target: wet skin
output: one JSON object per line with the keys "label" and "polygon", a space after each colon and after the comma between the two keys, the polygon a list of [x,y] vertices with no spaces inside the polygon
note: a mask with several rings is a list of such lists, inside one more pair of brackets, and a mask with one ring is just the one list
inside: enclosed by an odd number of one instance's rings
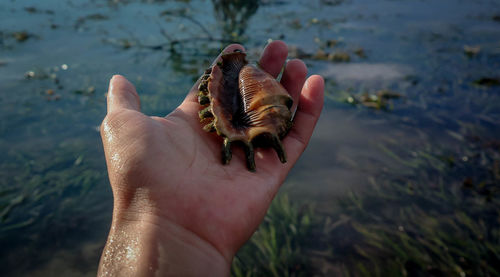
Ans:
{"label": "wet skin", "polygon": [[[287,175],[306,147],[322,109],[324,81],[320,76],[311,76],[306,81],[307,69],[301,60],[290,60],[286,65],[281,82],[292,97],[297,110],[294,119],[294,126],[282,141],[288,155],[288,163],[282,164],[272,149],[256,149],[255,161],[258,165],[257,172],[250,172],[246,169],[244,152],[235,148],[232,163],[223,166],[220,161],[221,138],[211,133],[204,132],[198,118],[200,107],[197,98],[197,84],[195,84],[181,105],[166,117],[147,116],[141,113],[139,97],[133,85],[122,76],[116,75],[111,79],[108,94],[108,112],[101,126],[101,132],[114,199],[113,220],[107,243],[103,252],[99,269],[99,275],[135,276],[166,275],[198,276],[202,275],[219,276],[228,276],[232,258],[260,224],[271,202]],[[266,46],[259,63],[264,70],[276,78],[287,58],[287,47],[283,42],[275,41]],[[241,45],[229,45],[223,52],[239,49],[244,50]]]}

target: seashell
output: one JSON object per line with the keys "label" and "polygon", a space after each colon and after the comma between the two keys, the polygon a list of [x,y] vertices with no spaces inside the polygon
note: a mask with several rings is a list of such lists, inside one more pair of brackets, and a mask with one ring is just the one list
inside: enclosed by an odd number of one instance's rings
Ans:
{"label": "seashell", "polygon": [[292,98],[281,84],[269,74],[247,62],[245,53],[237,49],[235,52],[223,54],[217,63],[207,70],[201,78],[199,87],[198,100],[202,108],[199,113],[201,122],[205,123],[203,130],[210,132],[215,132],[223,138],[222,153],[222,164],[228,164],[232,158],[231,145],[236,144],[242,145],[245,151],[247,167],[251,171],[255,171],[254,148],[259,147],[270,147],[274,148],[281,162],[286,163],[286,153],[280,140],[287,134],[292,125],[292,114],[290,109],[293,103]]}

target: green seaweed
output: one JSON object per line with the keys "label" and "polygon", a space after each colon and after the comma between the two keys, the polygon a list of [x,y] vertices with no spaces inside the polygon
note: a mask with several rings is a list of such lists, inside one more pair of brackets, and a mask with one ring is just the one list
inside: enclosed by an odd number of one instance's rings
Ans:
{"label": "green seaweed", "polygon": [[312,206],[308,205],[299,206],[298,204],[292,203],[287,195],[280,195],[273,201],[264,221],[244,247],[238,252],[232,266],[232,275],[237,277],[248,276],[308,276],[311,271],[310,264],[306,255],[304,255],[307,242],[310,238],[311,233],[314,222],[318,217],[314,214]]}
{"label": "green seaweed", "polygon": [[[352,193],[341,201],[341,210],[350,219],[332,228],[326,227],[329,235],[328,243],[333,247],[333,259],[328,262],[335,264],[341,263],[348,265],[342,270],[345,276],[400,276],[455,275],[491,276],[500,274],[494,265],[500,263],[500,199],[493,196],[486,199],[479,193],[468,193],[468,188],[461,188],[461,177],[451,173],[457,170],[468,172],[467,167],[479,166],[473,163],[458,163],[451,167],[439,157],[444,155],[439,151],[431,149],[417,151],[410,163],[407,155],[401,156],[384,147],[386,153],[401,163],[411,168],[408,174],[409,179],[423,179],[410,190],[404,189],[404,182],[385,177],[372,182],[372,189],[360,194]],[[497,152],[491,153],[473,143],[468,151],[487,151],[483,157],[483,163],[487,162],[485,168],[495,169]],[[422,181],[433,182],[436,176],[422,174],[436,169],[441,175],[437,187],[428,186]],[[485,183],[499,183],[496,174],[484,175]],[[352,234],[346,243],[344,235],[346,229]],[[387,212],[390,207],[398,207],[396,211]],[[338,240],[345,240],[341,245]]]}

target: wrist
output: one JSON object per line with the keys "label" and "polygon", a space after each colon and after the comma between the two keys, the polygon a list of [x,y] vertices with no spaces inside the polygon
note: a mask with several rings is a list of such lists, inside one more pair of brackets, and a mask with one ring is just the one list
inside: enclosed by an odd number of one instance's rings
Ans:
{"label": "wrist", "polygon": [[108,240],[104,249],[99,268],[98,276],[151,276],[155,275],[164,276],[230,276],[230,263],[216,248],[193,233],[173,223],[150,214],[135,213],[119,214],[115,212]]}

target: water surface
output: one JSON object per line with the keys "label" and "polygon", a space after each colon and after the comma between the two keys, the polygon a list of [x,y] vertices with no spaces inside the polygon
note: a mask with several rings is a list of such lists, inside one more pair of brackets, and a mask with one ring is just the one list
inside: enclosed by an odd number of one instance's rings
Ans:
{"label": "water surface", "polygon": [[[315,249],[334,248],[323,255],[314,255],[314,251],[304,253],[316,257],[315,269],[320,274],[363,272],[361,264],[370,267],[370,259],[360,255],[359,249],[365,247],[371,256],[402,263],[407,273],[413,268],[432,274],[442,273],[491,275],[500,274],[487,266],[475,268],[475,264],[500,261],[498,193],[500,178],[500,2],[491,0],[393,1],[348,0],[341,1],[245,1],[244,7],[217,1],[136,1],[48,0],[44,1],[4,1],[0,4],[0,233],[2,276],[94,276],[110,222],[112,201],[98,129],[105,114],[105,95],[109,78],[114,74],[123,74],[137,86],[145,114],[165,116],[180,103],[193,82],[224,46],[231,42],[243,43],[252,58],[256,58],[269,40],[283,39],[290,47],[290,57],[302,57],[312,74],[322,74],[326,80],[325,108],[308,148],[282,188],[296,202],[315,203],[318,214],[337,224],[324,232]],[[364,229],[407,232],[409,241],[415,240],[426,246],[427,230],[407,223],[413,220],[423,224],[437,219],[436,228],[451,233],[441,223],[454,222],[462,239],[481,250],[443,258],[441,271],[412,265],[410,256],[402,259],[388,241],[382,241],[380,250],[365,236],[366,244],[352,248]],[[352,208],[358,196],[366,201],[363,209]],[[389,91],[399,97],[383,100],[380,91]],[[430,250],[418,245],[411,246],[427,254]],[[327,56],[335,53],[344,55],[342,60]],[[439,240],[452,249],[446,237]],[[469,232],[472,227],[483,236]]]}

